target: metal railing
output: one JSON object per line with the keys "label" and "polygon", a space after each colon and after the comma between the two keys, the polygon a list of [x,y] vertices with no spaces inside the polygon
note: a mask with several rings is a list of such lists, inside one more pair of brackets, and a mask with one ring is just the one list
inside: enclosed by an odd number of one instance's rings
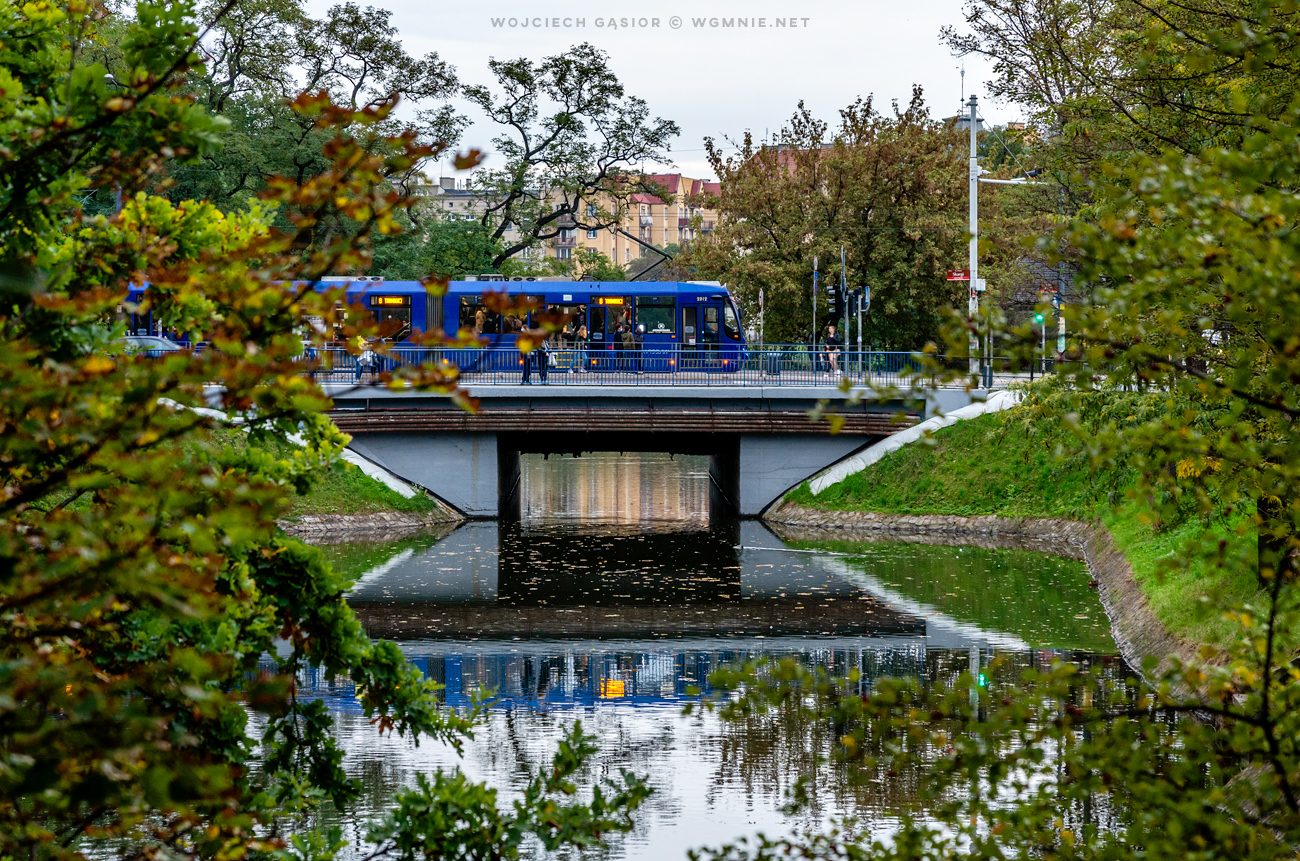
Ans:
{"label": "metal railing", "polygon": [[796,344],[749,345],[742,347],[705,348],[679,345],[647,344],[638,349],[564,346],[522,355],[513,345],[478,349],[397,347],[358,355],[343,349],[315,349],[303,358],[305,372],[321,382],[364,384],[404,366],[443,362],[459,367],[462,383],[474,385],[645,386],[833,386],[846,378],[857,385],[910,387],[922,372],[922,364],[916,353],[844,350],[833,353]]}

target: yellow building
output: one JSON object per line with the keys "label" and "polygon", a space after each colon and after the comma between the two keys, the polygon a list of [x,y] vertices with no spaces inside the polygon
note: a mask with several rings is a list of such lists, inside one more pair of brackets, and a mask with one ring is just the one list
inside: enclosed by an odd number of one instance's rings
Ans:
{"label": "yellow building", "polygon": [[[619,226],[642,241],[660,247],[674,244],[681,246],[713,230],[717,220],[717,213],[712,207],[693,205],[704,201],[691,198],[716,197],[720,194],[720,183],[684,177],[680,174],[661,174],[645,177],[648,181],[664,188],[674,198],[670,204],[654,194],[639,193],[632,196],[629,209]],[[552,242],[552,255],[559,259],[570,259],[577,248],[597,249],[619,265],[626,265],[646,252],[644,247],[612,228],[600,230],[570,230]],[[692,221],[698,215],[700,219],[699,227],[692,226]]]}

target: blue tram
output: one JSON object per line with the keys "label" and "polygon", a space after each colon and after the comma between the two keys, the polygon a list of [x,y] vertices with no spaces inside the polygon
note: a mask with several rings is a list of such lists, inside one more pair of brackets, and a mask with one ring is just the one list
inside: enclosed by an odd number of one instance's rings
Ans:
{"label": "blue tram", "polygon": [[[645,370],[659,372],[689,369],[717,371],[737,371],[746,354],[739,310],[725,288],[715,282],[636,282],[476,280],[451,282],[444,296],[431,295],[419,281],[390,281],[377,278],[328,278],[317,284],[318,290],[343,287],[346,303],[368,309],[380,323],[386,323],[397,348],[409,346],[412,333],[438,330],[474,332],[489,346],[513,347],[519,330],[534,327],[531,313],[525,319],[495,314],[482,299],[488,291],[528,296],[548,312],[560,312],[570,317],[564,331],[552,337],[551,344],[565,364],[580,362],[587,370],[615,370],[624,361],[617,331],[645,326],[640,361]],[[151,332],[150,314],[132,315],[132,332]],[[586,326],[588,341],[580,352],[576,347],[578,326]],[[137,303],[142,296],[143,288],[133,287],[128,299]],[[468,356],[443,355],[464,366]],[[486,370],[481,360],[470,363]]]}
{"label": "blue tram", "polygon": [[587,327],[586,364],[599,371],[614,366],[620,351],[617,334],[620,328],[646,327],[642,352],[646,371],[670,371],[679,365],[705,370],[736,370],[743,359],[744,341],[739,313],[727,289],[715,283],[671,282],[521,281],[452,281],[443,297],[431,296],[419,282],[360,280],[347,284],[347,302],[368,308],[380,322],[395,323],[398,345],[414,331],[474,332],[490,345],[513,346],[518,331],[533,327],[533,319],[502,318],[484,305],[483,294],[490,291],[527,296],[548,312],[561,312],[570,318],[564,330],[552,339],[553,348],[568,354],[579,326]]}

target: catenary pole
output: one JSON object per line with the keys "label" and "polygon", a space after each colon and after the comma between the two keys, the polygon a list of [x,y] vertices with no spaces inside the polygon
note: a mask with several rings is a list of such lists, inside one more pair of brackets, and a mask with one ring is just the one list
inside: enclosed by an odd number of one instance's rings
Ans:
{"label": "catenary pole", "polygon": [[844,350],[846,354],[851,353],[852,346],[848,336],[848,331],[850,324],[847,306],[848,298],[846,271],[845,246],[841,245],[840,261],[841,265],[839,291],[839,303],[835,323],[838,327],[840,314],[844,315],[844,333],[842,337],[844,344]]}
{"label": "catenary pole", "polygon": [[812,349],[815,350],[817,340],[816,321],[816,310],[818,287],[818,258],[815,254],[814,262],[812,300],[811,331],[811,339]]}
{"label": "catenary pole", "polygon": [[[969,251],[968,314],[973,321],[978,311],[977,287],[978,281],[978,191],[979,169],[977,158],[977,98],[973,93],[969,100],[970,138],[969,169]],[[979,340],[977,334],[972,333],[969,340],[970,360],[969,370],[971,374],[978,374]]]}

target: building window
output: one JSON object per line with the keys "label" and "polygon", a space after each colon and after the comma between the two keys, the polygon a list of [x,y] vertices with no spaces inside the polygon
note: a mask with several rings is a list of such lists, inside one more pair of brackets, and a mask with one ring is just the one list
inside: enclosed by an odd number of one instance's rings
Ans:
{"label": "building window", "polygon": [[598,234],[598,230],[587,230],[587,239],[596,239]]}
{"label": "building window", "polygon": [[454,206],[454,202],[448,202],[447,206],[449,207],[447,208],[453,208]]}
{"label": "building window", "polygon": [[591,218],[595,218],[597,215],[598,209],[597,205],[593,204],[588,204],[586,208],[586,213],[587,217]]}
{"label": "building window", "polygon": [[568,247],[556,248],[556,259],[561,260],[571,260],[572,249]]}
{"label": "building window", "polygon": [[630,261],[630,249],[625,249],[625,262]]}

